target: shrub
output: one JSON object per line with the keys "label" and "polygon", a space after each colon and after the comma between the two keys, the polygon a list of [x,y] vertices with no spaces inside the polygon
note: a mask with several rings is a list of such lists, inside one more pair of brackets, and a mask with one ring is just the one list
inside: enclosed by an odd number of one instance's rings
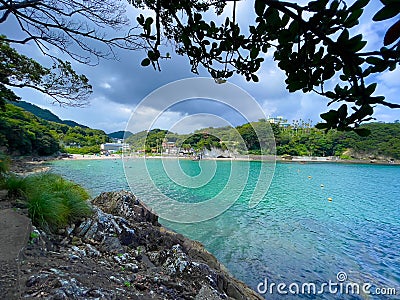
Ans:
{"label": "shrub", "polygon": [[67,208],[63,204],[61,198],[56,196],[48,191],[35,190],[35,191],[30,192],[29,198],[27,202],[28,206],[29,215],[32,220],[33,224],[47,231],[51,231],[64,227],[68,224],[68,212]]}
{"label": "shrub", "polygon": [[32,220],[33,224],[38,226],[47,231],[54,231],[91,214],[91,209],[87,201],[90,197],[87,191],[80,186],[72,182],[65,179],[59,175],[48,173],[42,173],[29,176],[24,178],[13,175],[8,177],[4,186],[9,190],[9,195],[19,196],[23,195],[27,205],[29,214]]}
{"label": "shrub", "polygon": [[9,170],[10,166],[10,160],[8,156],[4,154],[0,153],[0,180],[2,179]]}
{"label": "shrub", "polygon": [[25,178],[18,176],[14,174],[9,174],[11,175],[5,175],[2,182],[1,187],[7,190],[8,190],[8,196],[13,198],[20,197],[24,197],[25,191],[27,190],[27,186]]}
{"label": "shrub", "polygon": [[70,181],[65,180],[65,179],[58,175],[49,173],[45,173],[37,178],[41,183],[45,183],[45,186],[42,188],[48,190],[59,197],[60,197],[62,204],[67,208],[68,212],[68,222],[74,222],[78,220],[83,217],[87,216],[91,211],[86,201],[90,196],[86,190],[80,186]]}

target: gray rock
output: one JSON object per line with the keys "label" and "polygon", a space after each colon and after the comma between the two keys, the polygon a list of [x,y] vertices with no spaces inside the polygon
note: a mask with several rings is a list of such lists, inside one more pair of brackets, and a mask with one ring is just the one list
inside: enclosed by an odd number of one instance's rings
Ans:
{"label": "gray rock", "polygon": [[158,222],[158,216],[151,211],[145,204],[137,199],[132,193],[125,191],[118,192],[109,192],[101,193],[99,196],[92,200],[93,204],[101,208],[104,212],[119,216],[125,218],[130,221],[139,222],[148,222],[156,226],[161,226]]}
{"label": "gray rock", "polygon": [[89,229],[92,224],[92,220],[89,219],[89,220],[82,222],[77,229],[76,232],[77,235],[82,237],[83,236],[84,236]]}
{"label": "gray rock", "polygon": [[63,290],[56,290],[52,298],[52,299],[57,300],[68,300],[69,298]]}
{"label": "gray rock", "polygon": [[74,254],[78,255],[80,257],[85,257],[86,255],[86,251],[76,246],[72,246],[71,248]]}
{"label": "gray rock", "polygon": [[131,259],[130,255],[127,253],[123,253],[125,254],[120,254],[116,256],[113,257],[113,259],[121,265],[122,265],[127,262]]}
{"label": "gray rock", "polygon": [[83,237],[88,240],[89,239],[94,239],[96,234],[98,230],[98,224],[97,222],[93,222],[93,223],[88,229],[84,235]]}
{"label": "gray rock", "polygon": [[74,298],[83,296],[86,291],[87,291],[85,288],[81,287],[80,286],[79,282],[74,278],[69,279],[71,280],[59,280],[61,286],[60,290],[64,292],[68,297]]}
{"label": "gray rock", "polygon": [[125,265],[125,268],[133,272],[133,273],[137,273],[139,271],[139,267],[135,264],[133,263],[129,263]]}
{"label": "gray rock", "polygon": [[103,252],[116,253],[123,253],[124,251],[118,237],[110,236],[104,236],[103,240],[101,244],[101,245]]}
{"label": "gray rock", "polygon": [[99,299],[104,299],[106,296],[104,292],[103,292],[99,289],[92,289],[88,291],[87,290],[86,296],[93,297]]}
{"label": "gray rock", "polygon": [[160,256],[160,252],[156,251],[152,251],[154,252],[149,252],[148,255],[149,259],[155,264],[157,265],[159,264]]}
{"label": "gray rock", "polygon": [[100,257],[101,255],[101,253],[93,246],[89,244],[85,244],[85,247],[86,245],[88,255],[92,257]]}
{"label": "gray rock", "polygon": [[134,244],[137,238],[136,238],[135,234],[135,230],[130,229],[130,228],[123,224],[123,229],[121,234],[120,235],[120,239],[122,244],[128,246]]}
{"label": "gray rock", "polygon": [[209,286],[203,285],[198,294],[196,295],[195,300],[216,300],[227,299],[227,296],[225,295],[220,295],[220,293],[214,289],[210,288]]}
{"label": "gray rock", "polygon": [[72,225],[66,228],[66,231],[67,235],[72,235],[70,234],[74,231],[75,227],[75,224],[72,224]]}
{"label": "gray rock", "polygon": [[69,258],[71,261],[75,261],[80,260],[80,257],[77,255],[75,254],[71,254],[70,253]]}
{"label": "gray rock", "polygon": [[111,276],[110,275],[109,280],[117,283],[121,283],[121,280],[115,277],[116,276]]}
{"label": "gray rock", "polygon": [[[35,262],[25,265],[26,286],[22,296],[52,299],[103,299],[107,300],[124,299],[195,299],[199,300],[240,299],[263,299],[242,283],[231,277],[211,254],[207,252],[201,244],[191,241],[180,235],[159,226],[157,217],[129,192],[113,192],[102,194],[94,200],[100,207],[93,207],[93,214],[90,219],[79,221],[74,230],[72,226],[66,229],[66,233],[71,232],[67,237],[59,237],[58,241],[64,239],[63,243],[57,243],[57,251],[38,251],[59,264],[45,265],[34,271],[37,275],[26,278],[33,272],[29,270],[37,268]],[[36,242],[32,247],[41,248]],[[74,262],[68,264],[68,259]]]}
{"label": "gray rock", "polygon": [[50,268],[49,270],[55,274],[56,275],[61,277],[65,277],[66,275],[65,273],[60,270],[59,270],[55,268]]}
{"label": "gray rock", "polygon": [[163,265],[163,266],[167,271],[169,274],[182,273],[186,268],[189,264],[188,258],[187,256],[182,250],[181,246],[179,244],[172,246],[171,250],[169,250],[167,254],[168,256],[166,260]]}
{"label": "gray rock", "polygon": [[28,280],[27,280],[25,285],[28,287],[30,287],[36,285],[40,283],[49,277],[48,276],[47,274],[42,274],[40,275],[34,275],[30,276]]}

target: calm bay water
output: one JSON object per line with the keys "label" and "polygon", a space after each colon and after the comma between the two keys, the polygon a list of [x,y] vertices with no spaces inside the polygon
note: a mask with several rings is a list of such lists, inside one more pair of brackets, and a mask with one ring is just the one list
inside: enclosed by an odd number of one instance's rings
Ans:
{"label": "calm bay water", "polygon": [[[240,197],[232,207],[216,218],[195,224],[183,224],[161,221],[166,226],[191,238],[199,241],[225,265],[234,276],[242,280],[256,290],[258,284],[267,278],[269,283],[297,283],[312,282],[318,284],[330,281],[337,282],[337,272],[345,272],[351,282],[372,284],[371,292],[377,287],[396,288],[399,298],[400,290],[400,166],[337,164],[316,164],[278,163],[268,193],[255,208],[249,209],[248,204],[262,162],[249,162],[206,161],[198,162],[186,160],[179,161],[181,168],[189,176],[198,176],[202,170],[213,169],[217,170],[209,183],[193,190],[174,184],[162,170],[162,160],[148,160],[147,166],[160,190],[182,202],[199,202],[216,195],[219,187],[226,185],[232,164],[249,168],[249,179]],[[85,186],[95,196],[104,191],[129,189],[121,160],[83,160],[79,161],[57,161],[51,164],[53,171]],[[146,190],[151,203],[151,183],[138,177],[134,184],[134,190],[141,195],[141,199],[146,202]],[[339,295],[316,295],[291,296],[291,298],[337,299]],[[383,297],[362,295],[356,297],[345,295],[344,299],[387,299]],[[126,171],[137,166],[133,159],[126,164]],[[281,299],[276,290],[273,295],[266,294],[267,299]],[[395,296],[389,299],[399,299]]]}

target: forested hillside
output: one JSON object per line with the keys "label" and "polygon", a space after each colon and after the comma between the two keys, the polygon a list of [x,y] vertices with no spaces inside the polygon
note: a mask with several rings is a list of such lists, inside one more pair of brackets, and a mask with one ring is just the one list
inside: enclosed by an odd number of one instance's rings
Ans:
{"label": "forested hillside", "polygon": [[223,150],[227,148],[221,136],[216,135],[212,130],[199,130],[192,134],[179,134],[170,132],[166,130],[156,129],[148,131],[142,131],[132,135],[125,141],[129,143],[134,150],[144,150],[148,153],[153,152],[161,152],[163,142],[173,142],[176,147],[186,150],[193,149],[197,151],[204,149],[218,148]]}
{"label": "forested hillside", "polygon": [[348,143],[349,141],[348,148],[355,150],[354,151],[354,155],[359,156],[371,155],[391,157],[391,158],[400,159],[400,123],[372,123],[361,126],[370,130],[371,134],[367,137],[360,137],[356,135],[347,133],[347,137],[349,138]]}
{"label": "forested hillside", "polygon": [[83,128],[78,126],[72,127],[67,125],[45,120],[12,104],[6,104],[6,108],[4,111],[0,110],[0,149],[4,152],[13,155],[50,155],[60,151],[65,151],[71,153],[96,153],[100,151],[100,144],[107,142],[109,138],[103,131],[87,128]]}
{"label": "forested hillside", "polygon": [[[331,130],[326,133],[311,126],[297,121],[294,125],[287,128],[283,128],[276,124],[271,124],[276,144],[276,151],[277,155],[289,154],[295,156],[339,156],[346,158],[378,157],[400,159],[400,123],[369,123],[359,127],[370,130],[370,136],[362,137],[352,132],[347,132]],[[151,132],[144,131],[134,134],[126,140],[135,149],[142,149],[145,144],[148,152],[153,148],[161,147],[161,143],[166,139],[171,142],[175,142],[178,147],[186,148],[190,147],[197,148],[222,147],[242,153],[258,154],[267,149],[270,142],[269,130],[263,130],[266,125],[266,120],[244,124],[236,127],[204,128],[196,131],[191,135],[181,135],[154,128]],[[258,136],[253,128],[257,128]]]}
{"label": "forested hillside", "polygon": [[10,104],[6,104],[6,110],[4,111],[0,110],[0,148],[6,153],[17,155],[27,155],[31,154],[40,155],[50,155],[58,151],[60,148],[58,141],[55,135],[47,125],[45,121],[38,118],[32,114],[22,109]]}
{"label": "forested hillside", "polygon": [[113,139],[125,139],[131,136],[133,133],[129,131],[118,131],[110,133],[109,132],[108,136]]}
{"label": "forested hillside", "polygon": [[60,124],[64,124],[73,127],[78,126],[84,128],[90,128],[88,127],[80,124],[74,121],[70,120],[62,120],[57,116],[50,111],[46,109],[43,109],[33,104],[23,101],[16,101],[18,102],[13,102],[12,104],[21,108],[31,113],[40,118],[48,121],[52,121]]}
{"label": "forested hillside", "polygon": [[[0,150],[15,155],[50,155],[58,151],[83,154],[100,152],[100,145],[111,140],[103,131],[93,129],[83,126],[70,126],[58,122],[64,122],[49,111],[41,109],[34,105],[27,103],[23,104],[40,116],[44,116],[46,120],[11,104],[6,104],[6,111],[0,111]],[[375,157],[400,159],[400,123],[369,123],[359,127],[371,131],[370,135],[362,138],[353,132],[347,132],[331,130],[326,133],[313,127],[305,122],[294,122],[292,126],[283,128],[276,124],[271,124],[276,144],[276,155],[283,155],[287,154],[295,156],[340,156],[344,158],[356,158]],[[126,140],[134,150],[144,150],[148,152],[161,152],[163,142],[174,142],[177,147],[197,150],[214,148],[227,149],[244,154],[259,154],[264,153],[269,154],[268,150],[271,140],[265,119],[260,121],[244,124],[234,128],[229,126],[217,128],[210,127],[197,130],[192,134],[178,134],[159,129],[154,129],[148,132],[144,131],[129,136]],[[121,131],[115,133],[116,138],[125,132]]]}

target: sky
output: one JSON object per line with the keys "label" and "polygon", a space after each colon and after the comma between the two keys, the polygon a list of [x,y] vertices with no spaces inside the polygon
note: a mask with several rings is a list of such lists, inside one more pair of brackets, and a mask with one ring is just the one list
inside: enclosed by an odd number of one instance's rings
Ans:
{"label": "sky", "polygon": [[[102,129],[107,133],[125,129],[129,123],[128,129],[134,132],[149,129],[148,125],[182,133],[188,133],[201,128],[213,126],[239,125],[247,121],[256,121],[262,114],[266,116],[282,116],[290,121],[298,119],[311,120],[314,125],[320,120],[320,114],[329,110],[326,99],[312,93],[304,94],[300,92],[290,93],[285,89],[285,75],[276,65],[271,56],[267,55],[266,60],[257,74],[260,79],[258,83],[248,82],[242,77],[236,75],[229,80],[224,96],[230,104],[222,103],[221,99],[205,99],[205,97],[211,97],[204,89],[192,95],[183,93],[190,99],[180,99],[167,108],[165,104],[172,96],[181,91],[179,85],[173,93],[164,86],[183,79],[210,77],[205,70],[201,70],[199,75],[191,74],[188,60],[184,57],[174,55],[171,48],[172,59],[161,62],[162,72],[156,71],[150,67],[144,68],[140,66],[141,60],[146,56],[144,52],[117,51],[118,60],[101,60],[97,66],[89,66],[72,62],[74,69],[79,73],[85,74],[93,87],[93,93],[89,99],[90,104],[84,108],[61,107],[53,104],[50,98],[30,89],[16,89],[15,92],[24,100],[50,110],[62,119],[68,119],[98,129]],[[366,50],[378,49],[382,46],[384,31],[390,23],[373,23],[370,18],[381,6],[378,0],[372,0],[365,12],[357,29],[368,42]],[[400,68],[393,72],[386,72],[377,76],[378,88],[375,94],[384,95],[391,102],[399,103],[400,87],[399,83]],[[254,18],[253,0],[243,0],[237,3],[237,19],[242,24],[250,24]],[[374,116],[378,121],[391,122],[400,118],[400,111],[382,107],[376,107]],[[20,52],[44,64],[48,61],[34,45],[13,46]],[[6,22],[0,26],[1,33],[8,35],[17,34],[18,27]],[[130,19],[134,21],[138,12],[128,6],[127,13]],[[157,101],[146,102],[150,95],[154,95],[155,90],[158,95]],[[221,89],[220,85],[210,85],[207,90]],[[231,15],[230,2],[225,14]],[[239,111],[235,108],[240,106]]]}

